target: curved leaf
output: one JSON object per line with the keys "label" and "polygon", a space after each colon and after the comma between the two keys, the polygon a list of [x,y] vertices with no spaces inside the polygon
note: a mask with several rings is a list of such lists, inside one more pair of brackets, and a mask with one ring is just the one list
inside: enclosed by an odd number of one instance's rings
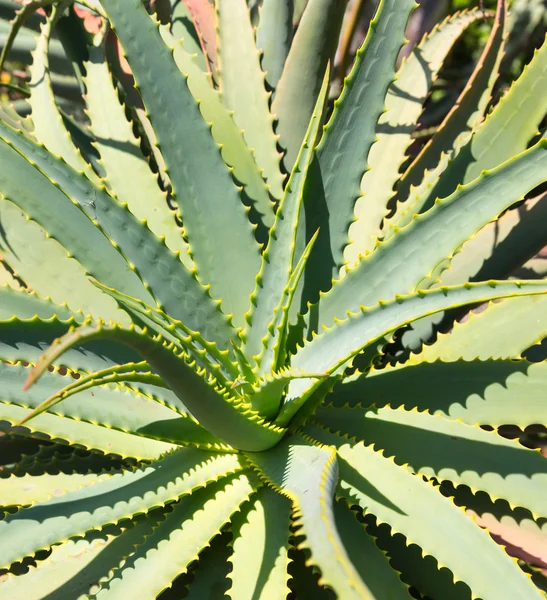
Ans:
{"label": "curved leaf", "polygon": [[[243,318],[259,267],[259,252],[238,190],[211,134],[199,111],[199,106],[191,94],[185,79],[177,68],[171,51],[162,39],[158,27],[150,18],[140,0],[126,0],[123,6],[116,0],[103,0],[102,4],[110,19],[127,57],[158,140],[192,251],[192,255],[202,281],[210,285],[213,297],[221,298],[226,314],[233,314],[236,326],[243,324]],[[223,251],[212,254],[211,239]],[[147,52],[143,54],[140,42],[143,38],[147,40]],[[202,217],[205,212],[209,216],[205,222]],[[169,92],[157,93],[160,88]],[[180,120],[181,112],[186,116]]]}
{"label": "curved leaf", "polygon": [[267,481],[292,501],[297,522],[305,539],[300,546],[307,548],[311,551],[310,561],[321,569],[320,583],[332,588],[340,598],[362,600],[374,597],[359,575],[340,539],[336,526],[333,509],[333,494],[337,483],[338,475],[336,453],[333,448],[315,446],[299,437],[291,436],[266,453],[249,453],[248,457]]}
{"label": "curved leaf", "polygon": [[[380,521],[389,523],[393,530],[406,536],[408,542],[418,544],[424,552],[435,556],[441,565],[451,570],[455,578],[466,583],[477,597],[510,600],[519,597],[539,600],[543,596],[511,558],[459,508],[432,486],[374,450],[372,446],[350,443],[346,439],[317,428],[307,427],[306,431],[321,442],[336,445],[339,457],[340,477],[337,493],[376,516]],[[439,533],[439,526],[458,532],[458,536],[452,536],[450,545]]]}

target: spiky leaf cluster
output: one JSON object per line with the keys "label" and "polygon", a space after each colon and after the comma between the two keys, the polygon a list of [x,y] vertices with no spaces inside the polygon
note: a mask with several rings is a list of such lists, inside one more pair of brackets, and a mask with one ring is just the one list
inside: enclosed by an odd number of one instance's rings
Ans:
{"label": "spiky leaf cluster", "polygon": [[[547,142],[536,133],[547,111],[547,43],[498,102],[491,100],[507,34],[507,3],[499,0],[487,46],[458,102],[418,152],[412,139],[435,78],[461,32],[484,15],[480,10],[454,14],[436,28],[396,67],[414,0],[382,0],[338,99],[329,104],[329,77],[346,5],[339,0],[266,1],[250,10],[244,0],[157,2],[103,0],[83,3],[99,17],[99,30],[85,35],[73,61],[80,75],[86,119],[70,117],[59,105],[52,87],[48,49],[61,18],[74,14],[71,2],[34,1],[22,8],[12,25],[12,42],[27,17],[40,7],[45,15],[33,54],[29,92],[31,121],[6,108],[0,123],[0,207],[2,258],[9,284],[0,289],[0,459],[0,597],[5,598],[206,598],[226,595],[236,600],[337,597],[344,600],[422,597],[497,600],[543,597],[529,576],[546,546],[547,459],[498,432],[501,425],[547,424],[546,363],[529,363],[521,355],[547,334],[545,280],[512,277],[545,242],[546,197],[529,195],[547,180]],[[518,546],[524,530],[533,538],[523,569],[489,534],[487,527],[506,545]],[[455,319],[470,304],[487,308],[460,322]]]}

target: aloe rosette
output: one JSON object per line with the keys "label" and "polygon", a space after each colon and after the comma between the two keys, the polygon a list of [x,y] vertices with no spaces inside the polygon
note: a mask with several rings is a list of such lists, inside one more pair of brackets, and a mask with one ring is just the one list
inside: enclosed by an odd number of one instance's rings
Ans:
{"label": "aloe rosette", "polygon": [[[484,15],[480,10],[457,13],[440,24],[395,68],[414,0],[382,0],[338,100],[329,104],[329,66],[335,53],[346,3],[337,0],[265,1],[252,13],[244,0],[156,3],[157,15],[139,0],[102,0],[89,6],[101,19],[100,32],[87,36],[80,59],[86,116],[76,137],[66,130],[70,119],[55,103],[48,62],[50,38],[70,2],[33,2],[46,11],[31,64],[30,121],[5,108],[0,126],[0,213],[5,286],[0,289],[0,408],[2,469],[0,473],[0,595],[4,598],[232,598],[239,600],[286,598],[396,599],[413,597],[498,600],[543,597],[533,555],[521,565],[505,551],[525,532],[541,541],[547,516],[547,461],[540,453],[498,433],[501,425],[547,424],[545,362],[528,363],[522,354],[547,334],[545,280],[512,278],[545,242],[546,197],[532,193],[547,180],[547,142],[537,133],[547,110],[547,44],[540,48],[515,84],[495,103],[491,98],[506,39],[507,6],[499,0],[488,44],[459,100],[421,151],[406,156],[436,75],[461,32]],[[459,320],[454,318],[477,304],[486,309]]]}

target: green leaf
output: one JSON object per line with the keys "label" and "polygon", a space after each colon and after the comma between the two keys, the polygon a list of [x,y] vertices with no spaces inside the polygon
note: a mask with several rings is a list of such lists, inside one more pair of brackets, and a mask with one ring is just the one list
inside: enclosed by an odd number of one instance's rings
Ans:
{"label": "green leaf", "polygon": [[[361,261],[358,266],[347,271],[344,278],[334,283],[331,291],[322,296],[317,309],[318,328],[320,332],[321,325],[330,326],[336,318],[344,318],[346,311],[357,310],[358,304],[371,305],[379,299],[387,299],[398,293],[406,293],[419,287],[424,279],[454,254],[460,246],[490,221],[546,179],[547,149],[547,140],[542,140],[530,149],[491,171],[485,171],[476,181],[458,188],[450,197],[438,201],[432,209],[414,218],[410,224],[399,231],[385,243],[381,244]],[[372,280],[375,285],[368,285]]]}
{"label": "green leaf", "polygon": [[[337,494],[362,507],[366,512],[375,515],[379,521],[389,523],[393,530],[406,536],[408,543],[416,543],[428,554],[435,556],[440,565],[451,570],[455,579],[464,581],[477,597],[513,600],[514,598],[541,599],[541,595],[512,559],[459,508],[432,486],[367,445],[350,443],[344,438],[314,427],[306,427],[306,432],[322,442],[336,446],[339,458],[340,478]],[[459,532],[447,544],[445,537],[439,534],[439,522],[445,529]]]}
{"label": "green leaf", "polygon": [[[212,297],[221,298],[226,314],[233,314],[236,326],[243,325],[243,318],[259,267],[260,256],[239,193],[221,156],[220,151],[199,111],[199,106],[192,96],[185,79],[179,72],[170,50],[163,41],[158,29],[147,13],[140,0],[128,0],[122,7],[117,0],[105,0],[102,4],[110,19],[126,54],[158,140],[192,251],[192,255],[202,281],[211,285]],[[147,52],[143,54],[140,42],[143,38],[147,40]],[[224,251],[212,253],[210,239],[215,239],[215,247]],[[157,93],[161,88],[170,92]],[[207,221],[203,220],[203,213],[208,215]]]}
{"label": "green leaf", "polygon": [[210,600],[222,600],[225,596],[225,591],[229,584],[228,575],[230,551],[229,544],[231,537],[231,532],[228,531],[215,537],[211,542],[210,546],[205,548],[200,555],[197,567],[192,574],[193,576],[192,581],[188,587],[188,593],[185,597],[185,600],[202,600],[206,598]]}
{"label": "green leaf", "polygon": [[42,598],[53,600],[62,600],[69,597],[74,598],[87,594],[97,583],[109,580],[114,571],[119,568],[120,560],[134,552],[134,547],[140,545],[151,532],[159,519],[158,515],[147,515],[147,519],[141,519],[125,524],[124,528],[110,526],[103,531],[88,532],[82,539],[68,541],[53,548],[50,555],[44,560],[39,561],[36,567],[31,566],[28,572],[23,575],[11,576],[1,583],[3,593],[8,595],[11,600],[25,600],[36,597],[37,589]]}
{"label": "green leaf", "polygon": [[59,111],[51,84],[49,69],[48,50],[49,40],[53,30],[63,11],[70,2],[65,1],[54,5],[51,13],[41,31],[34,54],[30,73],[32,78],[29,84],[31,92],[29,100],[34,126],[34,136],[51,152],[55,155],[61,157],[76,170],[82,171],[93,181],[97,183],[98,179],[91,168],[82,157],[79,151],[73,143],[66,129]]}
{"label": "green leaf", "polygon": [[224,383],[235,379],[239,374],[238,368],[231,358],[228,350],[222,351],[213,343],[206,340],[197,332],[191,330],[180,321],[174,319],[159,309],[147,305],[139,300],[102,285],[98,282],[94,282],[95,285],[110,295],[126,310],[135,317],[138,324],[142,324],[152,331],[163,337],[166,341],[173,342],[187,353],[190,357]]}
{"label": "green leaf", "polygon": [[178,1],[172,2],[172,14],[170,26],[170,31],[177,40],[183,40],[185,48],[189,54],[195,57],[196,63],[205,74],[207,67],[205,56],[201,47],[197,31],[192,21],[190,12],[184,1]]}
{"label": "green leaf", "polygon": [[6,286],[0,286],[0,321],[10,320],[15,316],[21,320],[30,320],[36,317],[45,320],[56,318],[63,321],[68,321],[74,318],[79,321],[83,320],[83,315],[74,313],[69,309],[66,303],[60,304],[56,304],[49,298],[43,298],[34,292],[23,290],[19,291]]}
{"label": "green leaf", "polygon": [[[492,303],[483,311],[479,313],[470,312],[466,322],[456,322],[450,334],[440,334],[433,345],[424,347],[418,359],[431,361],[439,358],[445,361],[451,361],[460,359],[471,360],[478,358],[484,360],[493,359],[518,358],[526,350],[547,336],[547,299],[538,297],[531,298],[512,298],[499,303]],[[503,330],[503,336],[498,335]]]}
{"label": "green leaf", "polygon": [[182,0],[184,3],[192,20],[204,54],[207,60],[207,66],[213,81],[217,82],[218,70],[217,41],[217,21],[213,3],[208,0]]}
{"label": "green leaf", "polygon": [[[133,291],[135,296],[151,300],[150,296],[137,276],[128,266],[127,262],[107,237],[120,229],[120,224],[116,225],[112,212],[117,213],[119,218],[129,213],[81,174],[76,171],[22,134],[0,122],[0,157],[6,166],[0,174],[0,184],[3,194],[40,225],[63,246],[71,251],[71,255],[86,267],[88,272],[107,284],[109,280],[125,291]],[[103,232],[93,223],[92,218],[98,220],[104,227]],[[123,236],[119,236],[118,243],[123,243]],[[62,185],[63,191],[54,184]],[[19,185],[23,179],[26,186]],[[89,252],[90,247],[94,248],[95,252]],[[107,213],[110,221],[105,220]],[[47,196],[47,203],[42,200]]]}
{"label": "green leaf", "polygon": [[291,518],[291,504],[286,498],[267,487],[262,487],[255,496],[232,520],[233,542],[233,552],[229,560],[232,566],[229,576],[232,583],[226,595],[235,600],[253,600],[257,598],[264,600],[274,600],[286,598],[289,592],[288,583],[289,575],[287,570],[289,562],[288,552]]}
{"label": "green leaf", "polygon": [[366,375],[358,373],[348,378],[336,387],[328,402],[336,407],[349,406],[403,407],[407,410],[417,409],[473,425],[488,425],[495,427],[507,424],[515,425],[524,430],[527,426],[537,423],[547,423],[547,407],[544,401],[544,392],[547,381],[547,363],[530,364],[525,361],[503,360],[482,360],[447,362],[427,362],[415,359],[407,365],[400,367],[387,367],[381,370],[372,370]]}
{"label": "green leaf", "polygon": [[467,514],[473,517],[479,526],[488,530],[498,542],[506,545],[510,554],[523,557],[527,562],[546,568],[547,564],[547,523],[545,519],[534,520],[530,511],[520,508],[511,508],[509,504],[502,500],[493,501],[485,492],[474,493],[466,486],[455,487],[446,485],[447,490],[442,492],[453,496],[456,503],[465,507]]}
{"label": "green leaf", "polygon": [[233,168],[234,177],[243,187],[243,200],[252,208],[248,218],[257,220],[259,230],[255,233],[265,238],[274,218],[273,205],[265,182],[259,170],[253,153],[245,141],[243,133],[234,121],[233,114],[224,106],[220,93],[212,87],[209,79],[205,73],[201,71],[187,47],[186,39],[177,42],[168,33],[166,28],[161,27],[160,31],[165,42],[172,48],[175,61],[180,71],[187,79],[187,84],[194,98],[198,101],[201,114],[204,120],[211,125],[211,133],[221,149],[222,158],[227,165]]}
{"label": "green leaf", "polygon": [[356,517],[343,501],[333,503],[337,529],[344,545],[352,559],[362,579],[370,589],[373,596],[379,600],[386,598],[393,600],[411,598],[409,592],[401,581],[398,574],[390,565],[386,557],[376,544],[374,540],[366,531],[363,524],[358,521]]}
{"label": "green leaf", "polygon": [[131,457],[140,460],[155,460],[167,452],[175,449],[176,445],[165,442],[141,436],[134,435],[85,422],[46,413],[40,415],[22,427],[13,427],[28,415],[28,409],[12,403],[4,403],[0,397],[0,431],[28,435],[44,440],[53,440],[65,444],[73,444],[77,446],[119,456],[123,458]]}
{"label": "green leaf", "polygon": [[[443,154],[458,148],[470,138],[470,134],[483,119],[485,111],[490,100],[493,87],[497,78],[506,40],[507,0],[498,0],[494,26],[486,46],[467,85],[435,134],[424,147],[403,176],[398,187],[398,198],[404,201],[408,197],[411,185],[418,185],[424,178],[423,186],[427,180],[427,171],[431,170],[439,177],[435,169],[441,160]],[[418,201],[418,205],[412,207],[414,213],[420,212],[430,207],[439,196],[433,196],[424,204],[424,199]],[[481,170],[495,166],[509,157],[492,165],[482,166]]]}
{"label": "green leaf", "polygon": [[278,413],[282,402],[282,397],[285,390],[292,381],[298,379],[323,379],[327,376],[322,374],[300,372],[292,369],[289,367],[278,372],[266,375],[255,384],[250,394],[249,392],[251,406],[261,415],[267,419],[275,417]]}
{"label": "green leaf", "polygon": [[471,592],[468,585],[463,581],[454,581],[454,575],[450,570],[439,564],[433,555],[425,554],[421,548],[407,539],[401,534],[396,531],[391,531],[387,523],[370,524],[371,514],[368,518],[369,524],[367,531],[376,537],[376,543],[386,553],[392,568],[398,570],[401,574],[401,579],[407,584],[420,591],[424,595],[431,598],[441,598],[445,600],[469,600]]}
{"label": "green leaf", "polygon": [[[403,408],[395,409],[388,406],[379,409],[341,408],[317,408],[316,417],[323,427],[374,446],[375,450],[393,458],[395,462],[418,474],[441,481],[448,480],[457,485],[464,484],[475,490],[484,490],[493,498],[503,498],[513,505],[526,507],[534,514],[543,517],[547,516],[547,459],[538,451],[523,447],[518,440],[507,440],[494,431],[485,431],[476,425],[469,425],[438,415],[408,411]],[[480,466],[476,458],[480,456]]]}
{"label": "green leaf", "polygon": [[[180,401],[175,404],[163,405],[161,401],[125,387],[100,385],[101,381],[95,382],[96,374],[76,380],[56,373],[45,372],[37,383],[28,390],[23,390],[24,384],[29,374],[29,368],[18,365],[8,365],[0,364],[0,373],[3,383],[2,391],[0,397],[2,402],[10,403],[32,411],[23,418],[24,423],[46,411],[56,415],[154,439],[182,445],[191,445],[208,449],[226,449],[226,446],[196,423]],[[125,373],[125,377],[120,376],[122,380],[131,381],[130,374]],[[87,380],[91,380],[91,385],[87,384]],[[129,368],[135,370],[132,364]],[[120,370],[120,366],[113,369]]]}
{"label": "green leaf", "polygon": [[[516,208],[507,211],[498,219],[490,223],[464,244],[460,252],[454,256],[449,266],[441,275],[439,284],[451,285],[468,281],[479,281],[487,279],[499,279],[518,276],[518,269],[529,259],[537,254],[539,248],[543,247],[547,239],[543,223],[547,216],[547,194],[526,201]],[[411,329],[403,334],[402,340],[404,345],[414,351],[420,348],[422,342],[431,339],[433,326],[443,321],[444,315],[440,314],[414,324]],[[526,272],[526,278],[541,279],[542,277]],[[447,317],[453,321],[452,314]]]}
{"label": "green leaf", "polygon": [[113,475],[107,479],[90,486],[32,506],[5,517],[0,523],[3,543],[0,553],[0,564],[5,567],[52,545],[88,531],[149,511],[153,508],[163,506],[201,487],[208,482],[238,471],[241,467],[237,456],[233,454],[220,455],[192,449],[180,449],[149,466]]}
{"label": "green leaf", "polygon": [[271,89],[275,90],[281,76],[286,59],[290,49],[293,33],[293,0],[265,0],[260,8],[259,23],[256,32],[256,45],[262,52],[262,64],[268,85]]}
{"label": "green leaf", "polygon": [[107,474],[100,475],[95,473],[82,474],[76,473],[69,474],[63,473],[56,474],[29,475],[17,476],[13,475],[7,478],[0,478],[1,505],[5,507],[30,505],[39,502],[47,501],[50,497],[59,497],[68,492],[72,492],[108,478]]}
{"label": "green leaf", "polygon": [[[532,282],[492,282],[477,284],[466,284],[449,288],[443,288],[427,291],[421,291],[409,296],[396,296],[395,300],[387,303],[382,302],[372,309],[362,308],[359,313],[348,313],[347,319],[338,323],[298,349],[291,362],[292,366],[308,372],[317,372],[333,374],[345,367],[361,351],[386,335],[415,320],[436,312],[476,302],[481,302],[504,297],[547,293],[547,283]],[[276,422],[280,424],[286,424],[309,397],[311,393],[321,385],[321,381],[312,383],[304,379],[293,381],[290,385],[284,405]]]}
{"label": "green leaf", "polygon": [[182,499],[152,533],[108,583],[99,590],[95,597],[98,600],[111,600],[142,597],[152,598],[157,597],[162,590],[169,587],[175,578],[186,571],[189,564],[198,557],[198,553],[206,546],[239,507],[255,491],[251,481],[244,473],[236,477],[211,484],[186,499]]}
{"label": "green leaf", "polygon": [[329,79],[328,68],[301,150],[277,211],[274,224],[269,234],[268,244],[262,256],[262,264],[256,280],[256,287],[251,298],[251,307],[246,316],[247,324],[244,334],[243,350],[249,360],[257,363],[259,376],[268,371],[271,365],[261,363],[259,356],[265,347],[263,342],[269,340],[268,332],[272,330],[277,319],[277,313],[283,311],[284,296],[294,269],[296,238],[305,185],[325,105]]}
{"label": "green leaf", "polygon": [[[57,303],[65,303],[74,311],[80,311],[100,317],[111,318],[123,323],[128,323],[129,319],[115,304],[112,300],[91,285],[85,268],[76,260],[68,256],[67,250],[55,238],[48,236],[47,232],[16,205],[8,200],[2,198],[0,207],[2,223],[4,229],[2,257],[10,267],[30,288],[44,297],[51,296]],[[32,192],[46,191],[38,178],[36,182],[28,181]],[[77,224],[81,215],[76,214],[73,223]],[[15,307],[10,316],[16,315],[18,311]],[[4,155],[2,145],[0,141],[0,155]],[[19,200],[23,196],[24,192],[19,192]],[[95,233],[102,237],[98,229]],[[70,230],[66,237],[71,237]],[[4,179],[0,172],[0,180]]]}
{"label": "green leaf", "polygon": [[319,233],[319,230],[311,238],[292,273],[287,287],[284,292],[281,304],[275,312],[273,321],[269,329],[266,338],[263,342],[263,350],[259,362],[263,367],[265,375],[267,373],[266,366],[269,365],[269,370],[272,374],[286,365],[287,361],[289,338],[289,320],[290,310],[299,284]]}
{"label": "green leaf", "polygon": [[98,44],[89,49],[89,61],[85,63],[86,73],[86,107],[91,123],[90,127],[95,139],[94,146],[99,152],[105,172],[105,182],[119,200],[127,204],[131,212],[140,220],[146,220],[149,228],[158,237],[165,236],[165,243],[172,252],[179,253],[180,258],[187,267],[192,268],[192,261],[188,255],[189,247],[183,237],[183,232],[175,220],[175,214],[168,205],[166,193],[161,190],[158,183],[158,176],[152,172],[147,161],[141,153],[140,142],[134,135],[131,123],[127,120],[124,109],[119,100],[106,59],[104,47],[105,40],[98,40]]}
{"label": "green leaf", "polygon": [[326,446],[318,447],[297,436],[292,436],[285,439],[274,448],[266,453],[249,453],[248,457],[267,481],[292,501],[297,525],[305,539],[299,547],[305,547],[311,551],[310,562],[320,568],[322,576],[319,583],[331,587],[340,598],[362,600],[374,597],[359,575],[344,547],[336,528],[333,506],[333,495],[337,484],[338,472],[335,449]]}
{"label": "green leaf", "polygon": [[[395,63],[400,50],[405,42],[405,29],[409,15],[416,5],[414,0],[382,0],[364,43],[358,52],[356,61],[340,95],[317,150],[317,160],[312,167],[304,201],[305,212],[300,221],[298,250],[302,251],[307,237],[321,227],[319,238],[312,253],[306,274],[305,285],[311,291],[306,294],[305,301],[316,302],[319,291],[326,291],[331,287],[333,278],[337,278],[344,261],[342,252],[349,241],[348,232],[350,224],[354,219],[355,200],[360,196],[360,186],[364,173],[369,169],[368,160],[370,151],[376,139],[376,128],[378,120],[385,109],[386,94],[390,85],[395,78]],[[294,83],[294,93],[300,94],[300,84]],[[307,307],[300,307],[303,313]]]}
{"label": "green leaf", "polygon": [[225,105],[234,112],[234,120],[243,132],[248,146],[253,149],[257,164],[274,198],[280,199],[283,193],[283,177],[280,171],[280,156],[276,147],[277,139],[273,131],[273,118],[269,110],[269,96],[266,92],[264,74],[261,69],[259,55],[255,41],[254,31],[251,24],[249,11],[245,0],[232,0],[228,3],[221,0],[217,2],[218,19],[220,88]]}
{"label": "green leaf", "polygon": [[[19,206],[34,218],[82,263],[88,273],[104,284],[151,304],[156,304],[138,275],[145,280],[156,297],[174,318],[181,316],[188,326],[203,332],[207,338],[228,347],[230,338],[234,335],[233,329],[216,302],[212,301],[207,290],[197,281],[195,273],[186,268],[175,254],[140,221],[131,214],[125,205],[108,195],[104,189],[96,187],[86,178],[18,133],[0,123],[0,135],[28,158],[27,161],[7,143],[0,143],[0,155],[11,167],[0,172],[0,184]],[[47,210],[41,199],[46,190],[48,194]],[[122,252],[122,256],[108,238],[113,239]],[[25,177],[25,188],[20,187],[20,177]],[[53,180],[62,186],[63,191],[55,186]],[[135,266],[133,271],[124,256]],[[95,252],[88,252],[91,246]]]}
{"label": "green leaf", "polygon": [[406,158],[405,154],[412,141],[412,134],[432,85],[449,52],[459,37],[468,26],[482,17],[482,10],[472,10],[455,14],[437,26],[415,47],[399,69],[394,82],[389,86],[385,102],[384,112],[379,118],[376,128],[376,142],[371,146],[368,158],[368,168],[361,180],[359,197],[354,207],[355,219],[349,230],[350,241],[344,252],[345,262],[351,266],[359,261],[359,255],[363,255],[374,248],[379,232],[381,223],[387,211],[387,203],[393,195],[393,188],[400,176],[399,170]]}
{"label": "green leaf", "polygon": [[479,176],[482,170],[491,169],[526,149],[531,139],[537,134],[538,128],[547,111],[547,103],[544,99],[547,94],[547,41],[535,52],[533,59],[524,68],[522,73],[480,126],[469,142],[448,165],[442,177],[436,180],[426,195],[431,198],[444,197],[453,191],[458,183],[467,183]]}
{"label": "green leaf", "polygon": [[277,133],[280,137],[280,144],[286,152],[283,161],[286,172],[292,171],[317,99],[328,63],[333,60],[337,45],[347,0],[309,0],[291,45],[272,105],[272,112],[278,119]]}
{"label": "green leaf", "polygon": [[123,329],[113,324],[105,325],[100,323],[96,325],[86,325],[76,330],[72,330],[57,340],[43,355],[29,376],[26,386],[32,385],[44,372],[49,364],[54,361],[69,348],[94,339],[111,339],[127,345],[135,350],[144,357],[202,426],[236,449],[260,451],[271,447],[284,435],[285,430],[267,423],[255,412],[245,400],[238,396],[232,396],[228,390],[219,386],[214,378],[206,374],[193,363],[186,362],[185,357],[177,353],[176,347],[163,341],[161,337],[153,338],[134,329]]}
{"label": "green leaf", "polygon": [[[22,361],[34,364],[42,354],[56,338],[66,333],[69,327],[79,325],[82,321],[82,315],[75,314],[75,318],[66,315],[62,307],[52,304],[49,307],[45,306],[42,317],[34,317],[27,314],[26,309],[30,313],[34,308],[31,303],[25,310],[26,300],[25,292],[18,292],[21,294],[22,318],[18,318],[11,312],[4,314],[0,308],[0,358],[11,363]],[[116,365],[134,361],[139,356],[123,346],[110,343],[99,342],[93,344],[84,351],[80,348],[72,348],[64,355],[63,360],[55,363],[56,367],[64,366],[74,370],[83,371],[87,373]],[[57,307],[60,316],[56,317]]]}

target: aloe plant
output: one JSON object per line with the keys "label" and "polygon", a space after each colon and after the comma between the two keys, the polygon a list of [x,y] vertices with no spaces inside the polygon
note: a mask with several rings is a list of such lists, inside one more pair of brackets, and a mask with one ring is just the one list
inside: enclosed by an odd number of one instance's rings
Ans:
{"label": "aloe plant", "polygon": [[[31,67],[31,122],[6,109],[0,124],[2,260],[9,284],[0,289],[0,424],[0,504],[0,595],[4,598],[237,598],[407,598],[411,597],[507,599],[543,597],[529,576],[535,561],[521,567],[481,527],[503,519],[509,537],[522,527],[545,536],[547,461],[541,454],[499,434],[500,425],[546,424],[546,363],[529,364],[521,354],[547,334],[545,281],[507,279],[545,243],[545,197],[529,195],[547,179],[547,141],[535,138],[547,110],[547,43],[499,103],[489,106],[506,38],[506,2],[499,0],[490,39],[466,89],[433,138],[417,153],[406,157],[429,89],[456,39],[483,11],[460,12],[440,24],[395,71],[414,0],[382,0],[338,101],[328,106],[329,73],[346,3],[336,0],[308,0],[295,33],[292,1],[263,0],[255,32],[246,0],[173,2],[160,24],[139,0],[101,0],[102,28],[89,43],[83,71],[89,147],[68,133],[52,92],[47,43],[69,2],[49,3]],[[480,303],[488,308],[456,323],[452,310]],[[441,319],[452,335],[436,333]]]}

